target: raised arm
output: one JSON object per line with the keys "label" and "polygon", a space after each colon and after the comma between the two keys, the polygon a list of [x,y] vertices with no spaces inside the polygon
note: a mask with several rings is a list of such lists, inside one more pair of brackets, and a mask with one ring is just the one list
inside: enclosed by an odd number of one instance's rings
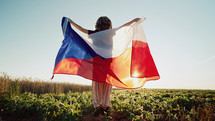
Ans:
{"label": "raised arm", "polygon": [[69,18],[70,23],[79,30],[86,34],[88,34],[88,30],[86,29],[85,29],[74,22],[70,19]]}
{"label": "raised arm", "polygon": [[140,20],[142,18],[136,18],[131,21],[119,27],[121,27],[130,26],[131,24]]}

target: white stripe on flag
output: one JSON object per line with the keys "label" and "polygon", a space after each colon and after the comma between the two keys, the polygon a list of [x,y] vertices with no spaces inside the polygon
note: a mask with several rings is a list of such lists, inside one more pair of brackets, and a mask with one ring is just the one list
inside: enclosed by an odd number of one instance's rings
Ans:
{"label": "white stripe on flag", "polygon": [[147,43],[141,22],[145,21],[142,19],[140,20],[131,26],[125,27],[116,28],[98,32],[93,34],[88,35],[83,37],[84,39],[88,44],[96,53],[105,58],[109,58],[116,57],[120,55],[127,49],[132,47],[132,40],[136,40],[141,41]]}

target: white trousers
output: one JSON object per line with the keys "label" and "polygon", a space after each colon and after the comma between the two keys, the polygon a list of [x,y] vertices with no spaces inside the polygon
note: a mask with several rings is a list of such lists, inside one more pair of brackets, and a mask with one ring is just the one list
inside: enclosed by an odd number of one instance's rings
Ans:
{"label": "white trousers", "polygon": [[112,88],[112,85],[111,85],[107,83],[102,83],[94,81],[92,81],[92,98],[94,105],[94,107],[97,107],[101,105],[104,106],[109,106],[110,108],[110,96]]}

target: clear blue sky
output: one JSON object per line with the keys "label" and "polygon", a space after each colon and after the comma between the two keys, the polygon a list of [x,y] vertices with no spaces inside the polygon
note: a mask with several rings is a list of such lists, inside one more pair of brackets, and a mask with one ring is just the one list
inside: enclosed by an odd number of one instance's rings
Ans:
{"label": "clear blue sky", "polygon": [[[53,68],[56,55],[61,45],[63,38],[61,27],[61,18],[65,16],[70,18],[85,28],[89,29],[93,29],[97,18],[104,15],[108,16],[113,21],[113,27],[117,27],[137,17],[145,16],[148,19],[142,24],[154,59],[162,79],[155,81],[147,82],[144,87],[147,88],[171,88],[194,89],[215,89],[215,13],[215,0],[209,0],[136,0],[129,1],[121,0],[92,0],[88,1],[84,0],[37,0],[33,1],[25,0],[0,0],[0,72],[5,72],[13,76],[22,76],[49,81],[52,75]],[[75,76],[56,75],[53,81],[61,81],[65,80],[73,83],[84,84],[91,84],[91,81]]]}

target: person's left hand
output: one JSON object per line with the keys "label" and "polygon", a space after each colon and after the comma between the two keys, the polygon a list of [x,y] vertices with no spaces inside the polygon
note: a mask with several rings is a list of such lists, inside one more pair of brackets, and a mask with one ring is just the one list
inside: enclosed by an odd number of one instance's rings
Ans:
{"label": "person's left hand", "polygon": [[133,19],[134,22],[136,22],[140,20],[142,18],[137,18]]}

